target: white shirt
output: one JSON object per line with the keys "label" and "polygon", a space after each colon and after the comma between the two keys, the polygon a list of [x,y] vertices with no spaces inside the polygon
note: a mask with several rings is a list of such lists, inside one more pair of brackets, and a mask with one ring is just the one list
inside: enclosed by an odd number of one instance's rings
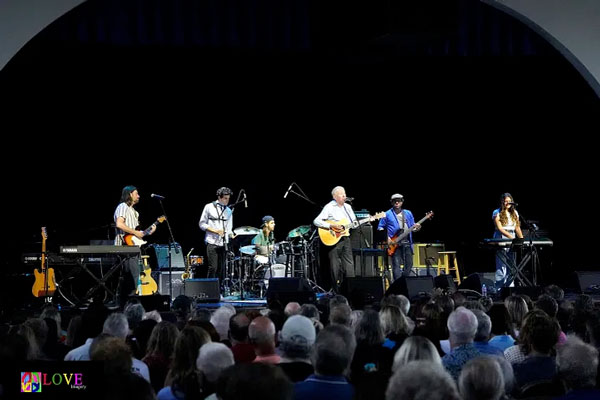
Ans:
{"label": "white shirt", "polygon": [[227,236],[232,235],[232,210],[228,207],[216,201],[205,205],[199,223],[199,228],[206,232],[205,239],[205,243],[212,244],[218,246],[222,246],[224,241],[223,237],[206,229],[210,228],[223,230],[223,221],[225,221],[225,231]]}
{"label": "white shirt", "polygon": [[357,219],[352,208],[349,204],[345,203],[341,206],[334,200],[333,200],[324,206],[320,214],[315,218],[313,222],[315,226],[326,229],[330,228],[331,224],[324,221],[329,220],[339,222],[343,220],[349,221],[345,223],[351,223]]}

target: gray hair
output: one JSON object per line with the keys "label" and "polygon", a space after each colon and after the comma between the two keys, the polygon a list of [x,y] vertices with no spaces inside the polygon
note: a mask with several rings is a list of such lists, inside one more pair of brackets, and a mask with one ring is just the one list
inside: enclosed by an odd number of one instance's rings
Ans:
{"label": "gray hair", "polygon": [[458,381],[459,390],[464,400],[497,400],[501,398],[504,393],[504,380],[502,370],[499,364],[494,358],[488,357],[479,357],[470,360],[463,366]]}
{"label": "gray hair", "polygon": [[354,335],[350,329],[341,325],[331,325],[324,328],[319,334],[313,347],[312,362],[315,368],[315,372],[321,375],[338,375],[347,374],[356,348],[356,340]]}
{"label": "gray hair", "polygon": [[421,336],[410,336],[404,340],[401,346],[396,352],[394,356],[392,371],[396,371],[401,367],[411,361],[421,360],[426,361],[431,361],[442,366],[442,361],[436,348],[428,338]]}
{"label": "gray hair", "polygon": [[597,376],[598,362],[598,350],[592,346],[584,342],[576,336],[569,335],[566,342],[558,348],[556,362],[559,375],[566,382],[570,389],[578,389],[595,386]]}
{"label": "gray hair", "polygon": [[225,344],[221,343],[209,342],[200,347],[196,363],[197,368],[202,371],[204,375],[209,382],[216,382],[222,370],[234,364],[234,357],[232,352]]}
{"label": "gray hair", "polygon": [[453,379],[443,366],[432,361],[416,360],[418,361],[411,361],[405,365],[401,366],[392,376],[389,381],[386,392],[386,400],[394,400],[398,399],[409,400],[459,400],[460,396]]}
{"label": "gray hair", "polygon": [[447,325],[451,338],[455,344],[463,344],[470,343],[473,341],[478,325],[477,319],[473,312],[461,306],[451,313],[448,318]]}
{"label": "gray hair", "polygon": [[488,341],[490,335],[491,329],[491,319],[484,311],[476,309],[471,310],[476,317],[478,324],[476,333],[474,339],[476,341]]}
{"label": "gray hair", "polygon": [[129,304],[124,308],[124,313],[127,318],[129,325],[129,327],[133,329],[137,327],[138,323],[142,321],[145,311],[145,310],[142,304],[137,303],[135,304]]}
{"label": "gray hair", "polygon": [[229,331],[229,321],[232,316],[236,314],[235,308],[228,305],[219,307],[212,315],[210,322],[212,323],[219,335],[221,340],[227,339]]}
{"label": "gray hair", "polygon": [[123,313],[113,313],[108,316],[104,323],[102,333],[125,339],[129,333],[129,326],[128,321],[126,317]]}
{"label": "gray hair", "polygon": [[332,197],[336,195],[337,192],[343,190],[345,191],[344,187],[340,186],[335,186],[337,187],[333,188],[332,193],[331,191]]}

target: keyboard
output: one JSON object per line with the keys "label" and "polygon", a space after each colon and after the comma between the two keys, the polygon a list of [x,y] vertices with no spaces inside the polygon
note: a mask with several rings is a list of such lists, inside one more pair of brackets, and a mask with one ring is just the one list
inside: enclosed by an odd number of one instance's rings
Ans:
{"label": "keyboard", "polygon": [[531,240],[529,239],[516,239],[494,238],[484,239],[483,244],[484,246],[495,247],[500,247],[521,246],[553,246],[553,240],[546,238],[539,238]]}
{"label": "keyboard", "polygon": [[131,255],[140,254],[140,250],[139,246],[126,246],[104,245],[75,245],[71,246],[60,246],[60,254],[114,254]]}

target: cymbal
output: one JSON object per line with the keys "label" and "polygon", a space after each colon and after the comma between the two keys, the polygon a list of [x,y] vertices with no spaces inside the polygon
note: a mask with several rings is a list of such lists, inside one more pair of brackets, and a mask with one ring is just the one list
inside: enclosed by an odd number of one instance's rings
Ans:
{"label": "cymbal", "polygon": [[304,225],[296,228],[292,230],[288,233],[288,238],[298,237],[302,236],[306,234],[310,231],[310,225]]}
{"label": "cymbal", "polygon": [[232,231],[237,235],[256,235],[260,233],[260,229],[250,226],[244,226],[236,228]]}
{"label": "cymbal", "polygon": [[243,254],[252,256],[256,254],[256,250],[255,245],[247,245],[249,246],[244,246],[240,247],[240,253]]}

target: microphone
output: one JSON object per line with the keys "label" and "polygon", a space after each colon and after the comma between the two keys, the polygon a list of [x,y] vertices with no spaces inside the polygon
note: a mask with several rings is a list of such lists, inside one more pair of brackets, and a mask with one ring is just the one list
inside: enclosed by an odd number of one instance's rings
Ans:
{"label": "microphone", "polygon": [[516,207],[517,205],[518,207],[518,203],[513,202],[509,202],[508,205],[511,205]]}
{"label": "microphone", "polygon": [[294,184],[294,182],[292,182],[286,192],[283,197],[285,199],[291,190]]}
{"label": "microphone", "polygon": [[247,197],[245,191],[244,194],[244,200],[245,208],[248,208],[247,203]]}
{"label": "microphone", "polygon": [[152,198],[156,198],[160,200],[164,200],[165,198],[166,197],[156,194],[152,193],[150,197]]}
{"label": "microphone", "polygon": [[347,197],[345,201],[346,202],[351,202],[356,198],[352,197]]}

